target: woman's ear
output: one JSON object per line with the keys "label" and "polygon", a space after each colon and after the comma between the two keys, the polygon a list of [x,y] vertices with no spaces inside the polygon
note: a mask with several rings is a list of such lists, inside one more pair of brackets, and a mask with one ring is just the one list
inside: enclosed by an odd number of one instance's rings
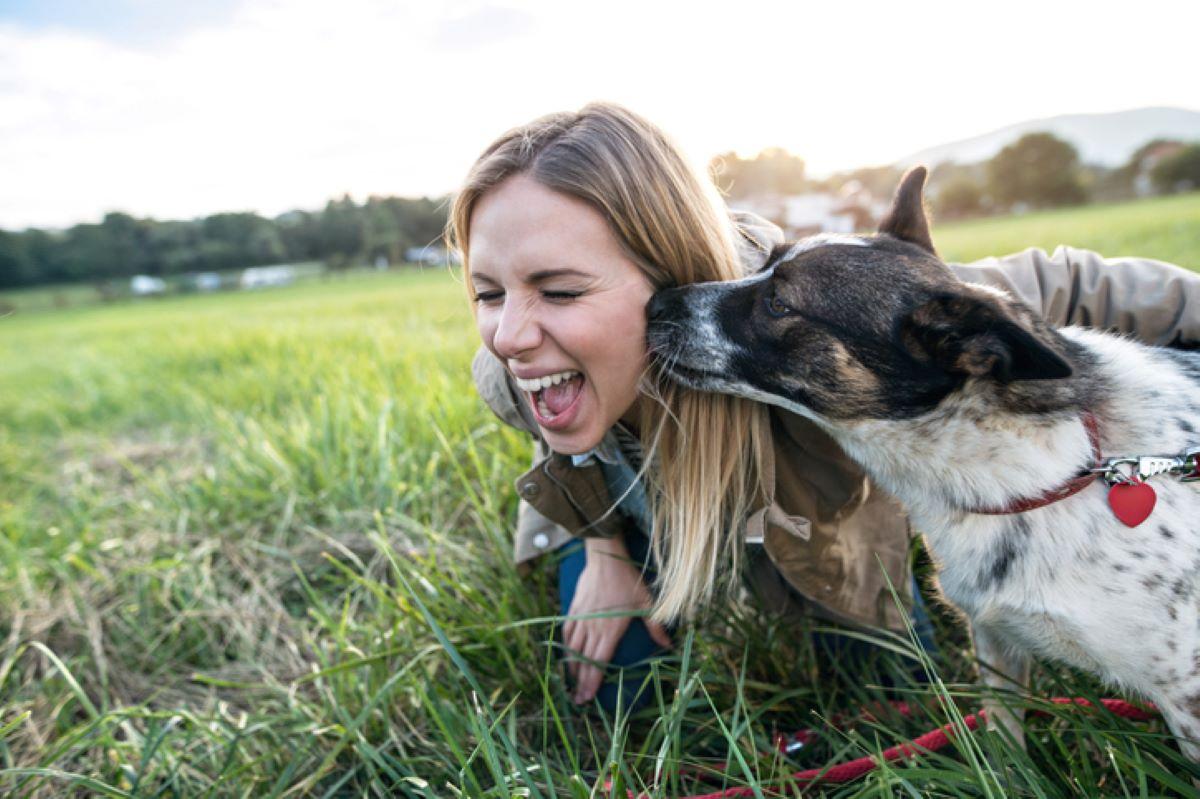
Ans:
{"label": "woman's ear", "polygon": [[900,339],[918,360],[931,362],[946,373],[977,377],[990,376],[1002,383],[1023,380],[1063,379],[1072,375],[1072,368],[1035,326],[1032,331],[1025,328],[997,302],[987,298],[948,293],[933,298],[922,305],[901,323]]}
{"label": "woman's ear", "polygon": [[932,254],[936,254],[931,238],[926,214],[924,208],[922,192],[927,173],[925,167],[917,166],[909,170],[902,178],[893,199],[892,205],[880,224],[878,232],[915,244]]}

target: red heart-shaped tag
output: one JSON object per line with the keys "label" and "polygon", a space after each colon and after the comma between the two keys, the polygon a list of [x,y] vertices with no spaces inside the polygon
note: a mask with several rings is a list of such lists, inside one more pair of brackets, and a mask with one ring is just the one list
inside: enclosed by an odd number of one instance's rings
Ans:
{"label": "red heart-shaped tag", "polygon": [[1115,484],[1110,489],[1108,495],[1108,501],[1117,518],[1127,526],[1136,527],[1146,519],[1152,512],[1156,503],[1156,493],[1151,486],[1143,482],[1132,482]]}

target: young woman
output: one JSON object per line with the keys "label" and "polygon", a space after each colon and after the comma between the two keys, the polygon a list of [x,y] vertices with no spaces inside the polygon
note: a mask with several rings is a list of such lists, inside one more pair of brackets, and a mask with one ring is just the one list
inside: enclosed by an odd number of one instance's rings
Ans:
{"label": "young woman", "polygon": [[[744,548],[766,556],[749,558],[752,588],[776,610],[811,613],[853,625],[898,629],[901,620],[887,585],[889,580],[912,606],[908,524],[895,500],[874,488],[825,434],[795,414],[733,397],[692,391],[658,380],[646,355],[644,306],[655,290],[678,284],[737,278],[761,265],[780,231],[760,221],[730,215],[709,182],[689,168],[676,147],[651,123],[619,106],[596,102],[575,113],[551,114],[503,134],[476,161],[452,207],[449,238],[462,255],[482,347],[472,366],[478,392],[502,420],[531,434],[535,445],[534,467],[516,481],[521,502],[514,555],[520,563],[557,550],[563,611],[574,617],[609,610],[654,610],[645,622],[624,616],[568,620],[563,627],[564,644],[583,658],[569,662],[577,702],[589,701],[602,687],[604,662],[631,663],[670,643],[665,623],[688,615],[740,572]],[[1091,253],[1062,247],[1051,256],[1036,250],[956,268],[961,278],[1005,289],[1042,311],[1050,322],[1120,329],[1154,345],[1200,342],[1200,277],[1168,264],[1143,260],[1106,261]],[[650,548],[659,574],[652,594],[640,568]],[[600,696],[610,708],[618,699],[609,685]]]}

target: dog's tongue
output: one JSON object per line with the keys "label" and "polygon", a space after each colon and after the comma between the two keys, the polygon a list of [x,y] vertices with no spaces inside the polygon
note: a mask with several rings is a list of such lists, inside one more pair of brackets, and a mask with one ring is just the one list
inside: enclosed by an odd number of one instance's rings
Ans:
{"label": "dog's tongue", "polygon": [[567,409],[575,399],[581,389],[582,379],[579,375],[571,379],[541,390],[542,399],[547,407],[553,414],[558,415]]}

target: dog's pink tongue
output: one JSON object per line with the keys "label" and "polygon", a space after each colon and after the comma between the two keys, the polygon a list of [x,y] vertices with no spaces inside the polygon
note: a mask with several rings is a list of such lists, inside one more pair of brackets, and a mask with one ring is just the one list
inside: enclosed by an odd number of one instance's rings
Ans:
{"label": "dog's pink tongue", "polygon": [[576,398],[582,386],[582,378],[578,376],[542,390],[542,399],[547,407],[553,414],[558,415],[567,409]]}

